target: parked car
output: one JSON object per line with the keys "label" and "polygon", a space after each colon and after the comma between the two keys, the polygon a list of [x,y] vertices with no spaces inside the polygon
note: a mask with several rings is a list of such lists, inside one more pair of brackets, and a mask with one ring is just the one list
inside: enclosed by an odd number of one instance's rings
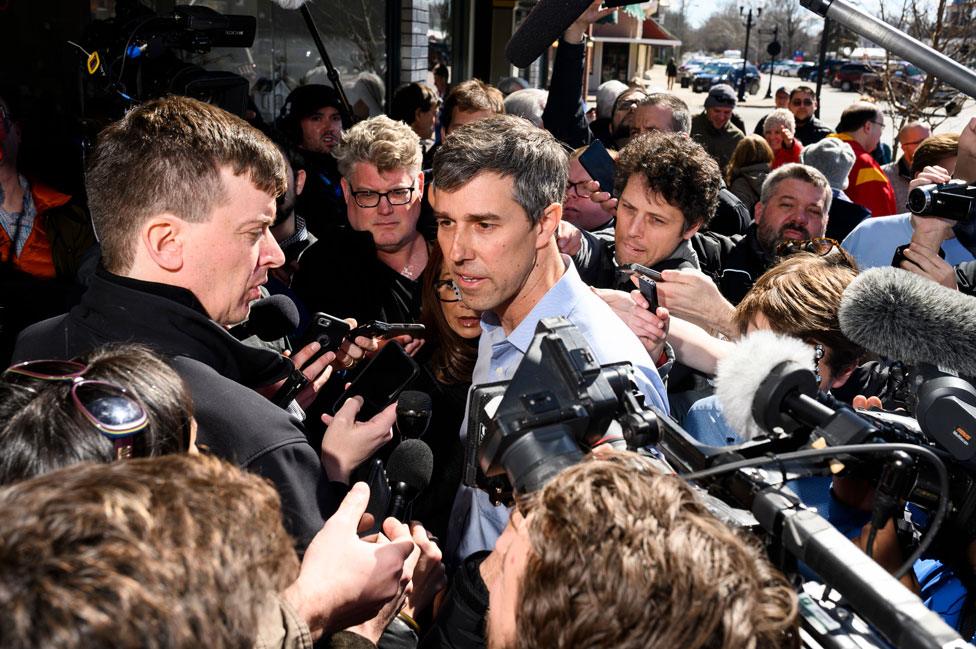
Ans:
{"label": "parked car", "polygon": [[[742,75],[742,64],[736,66],[728,64],[711,64],[704,67],[694,78],[692,82],[692,91],[697,92],[708,92],[712,86],[723,83],[728,84],[737,89]],[[754,95],[758,93],[761,85],[759,70],[749,62],[746,66],[746,87],[749,93]]]}
{"label": "parked car", "polygon": [[[800,79],[812,82],[817,82],[818,62],[811,62],[803,65],[798,70],[797,75]],[[840,59],[825,59],[825,69],[827,72],[824,78],[832,79],[837,70],[843,65],[849,63],[849,61]]]}
{"label": "parked car", "polygon": [[700,58],[691,58],[678,67],[678,80],[682,87],[688,87],[696,74],[706,65],[711,62],[711,59],[702,57]]}
{"label": "parked car", "polygon": [[774,74],[782,76],[797,76],[799,68],[804,64],[799,62],[789,61],[777,61],[777,62],[773,69]]}
{"label": "parked car", "polygon": [[[925,80],[925,73],[917,67],[909,63],[903,62],[893,62],[889,65],[887,75],[891,82],[894,92],[899,95],[903,95],[908,98],[921,87]],[[866,72],[861,77],[861,91],[874,93],[885,92],[885,74],[882,69],[876,72]]]}
{"label": "parked car", "polygon": [[881,75],[880,68],[864,63],[848,63],[840,67],[831,79],[831,85],[844,91],[860,90],[862,78],[865,74]]}

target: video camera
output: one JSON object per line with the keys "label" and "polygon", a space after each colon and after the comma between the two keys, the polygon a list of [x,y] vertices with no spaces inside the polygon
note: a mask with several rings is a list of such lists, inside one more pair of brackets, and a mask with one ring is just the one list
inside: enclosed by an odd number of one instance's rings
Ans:
{"label": "video camera", "polygon": [[257,22],[255,17],[244,15],[225,15],[205,6],[178,5],[171,14],[160,16],[136,0],[119,0],[116,5],[116,15],[113,19],[92,22],[83,40],[89,56],[83,64],[84,114],[111,120],[120,117],[131,105],[170,93],[197,98],[239,115],[244,113],[250,86],[248,80],[234,73],[206,70],[177,56],[174,50],[196,53],[208,52],[213,47],[251,47],[255,38]]}
{"label": "video camera", "polygon": [[908,198],[908,207],[914,215],[926,217],[939,217],[957,221],[968,221],[976,217],[976,184],[970,184],[963,180],[956,179],[942,184],[930,184],[916,187],[910,191]]}
{"label": "video camera", "polygon": [[[944,464],[953,464],[952,456],[909,426],[849,409],[818,392],[812,370],[782,366],[763,385],[752,403],[755,416],[768,432],[734,447],[712,447],[699,443],[664,413],[644,407],[631,379],[633,370],[628,363],[598,364],[577,329],[562,317],[540,320],[534,338],[511,381],[475,386],[470,396],[464,483],[487,490],[494,501],[511,503],[513,494],[533,493],[564,468],[578,462],[597,443],[624,441],[629,449],[662,454],[671,466],[697,483],[707,507],[722,521],[758,534],[775,565],[798,580],[804,647],[848,646],[854,637],[860,647],[918,646],[963,647],[970,646],[891,575],[859,550],[816,512],[807,508],[774,477],[794,474],[801,458],[807,476],[811,458],[856,457],[858,453],[887,454],[891,450],[918,449],[918,454],[937,463],[934,478],[923,472],[913,485],[914,500],[935,510],[930,527],[937,528],[952,508],[956,523],[945,527],[970,533],[976,494],[967,466],[954,461],[952,490]],[[959,386],[945,384],[919,394],[921,401],[950,396],[961,402]],[[812,439],[823,436],[843,445],[833,449],[810,449]],[[801,578],[800,563],[817,573],[827,587]],[[826,596],[833,587],[843,595],[843,600]],[[943,404],[944,414],[951,414],[948,402]],[[869,630],[858,615],[878,630]],[[776,464],[774,472],[759,467]],[[952,507],[944,494],[952,492]]]}

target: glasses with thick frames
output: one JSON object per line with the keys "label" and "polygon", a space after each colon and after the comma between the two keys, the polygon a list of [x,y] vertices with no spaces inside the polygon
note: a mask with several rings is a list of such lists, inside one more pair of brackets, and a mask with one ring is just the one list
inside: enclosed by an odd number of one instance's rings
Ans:
{"label": "glasses with thick frames", "polygon": [[82,378],[89,366],[73,361],[47,360],[37,360],[20,363],[7,368],[2,375],[5,380],[29,387],[31,381],[50,382],[71,382],[70,394],[74,406],[96,430],[112,442],[117,459],[131,457],[139,435],[148,427],[148,415],[139,400],[126,389],[112,383]]}
{"label": "glasses with thick frames", "polygon": [[357,205],[362,208],[373,208],[378,206],[382,198],[386,198],[388,202],[391,206],[396,206],[408,204],[412,198],[412,194],[415,189],[414,186],[400,188],[395,188],[385,192],[379,192],[371,190],[366,190],[352,191],[351,193]]}
{"label": "glasses with thick frames", "polygon": [[580,198],[586,199],[591,197],[593,193],[582,187],[592,181],[586,180],[574,182],[570,181],[567,182],[565,193],[568,198],[572,194],[574,194]]}
{"label": "glasses with thick frames", "polygon": [[458,302],[462,299],[460,291],[456,284],[451,279],[446,280],[438,280],[434,282],[434,287],[437,293],[438,298],[441,302],[450,303]]}

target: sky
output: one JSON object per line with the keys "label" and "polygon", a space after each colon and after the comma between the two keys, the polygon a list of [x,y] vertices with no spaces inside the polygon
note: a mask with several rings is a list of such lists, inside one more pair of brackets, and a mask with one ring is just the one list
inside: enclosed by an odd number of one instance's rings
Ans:
{"label": "sky", "polygon": [[[689,18],[692,25],[699,26],[715,11],[718,3],[714,0],[687,0],[689,9]],[[873,15],[877,15],[880,3],[880,0],[847,0],[848,4]],[[741,2],[744,6],[762,7],[764,3],[760,1],[753,0]],[[680,0],[671,0],[671,6],[677,6]],[[811,11],[810,16],[816,16]]]}

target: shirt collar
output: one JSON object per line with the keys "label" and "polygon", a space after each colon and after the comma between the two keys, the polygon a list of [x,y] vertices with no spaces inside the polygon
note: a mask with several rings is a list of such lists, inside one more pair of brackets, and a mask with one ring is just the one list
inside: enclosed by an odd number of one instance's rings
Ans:
{"label": "shirt collar", "polygon": [[551,287],[513,331],[506,337],[496,313],[489,311],[484,312],[481,320],[483,332],[493,346],[503,343],[511,345],[524,354],[533,340],[539,320],[546,317],[566,315],[572,310],[579,298],[580,287],[587,290],[570,258],[561,254],[564,270],[562,277]]}

